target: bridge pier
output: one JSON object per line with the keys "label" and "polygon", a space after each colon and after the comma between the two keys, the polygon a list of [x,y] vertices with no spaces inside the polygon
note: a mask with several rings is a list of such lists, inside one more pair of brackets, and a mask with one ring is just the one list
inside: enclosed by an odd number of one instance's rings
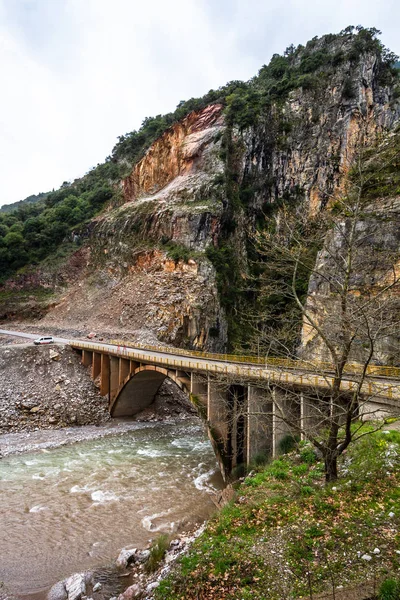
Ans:
{"label": "bridge pier", "polygon": [[108,354],[101,354],[101,371],[100,394],[103,396],[109,394],[110,390],[110,358]]}
{"label": "bridge pier", "polygon": [[247,393],[247,401],[248,405],[247,412],[246,446],[247,464],[249,465],[255,456],[259,454],[271,455],[273,446],[272,398],[268,391],[264,389],[249,385]]}
{"label": "bridge pier", "polygon": [[119,373],[118,377],[119,383],[118,385],[120,386],[130,374],[130,361],[129,359],[121,358],[120,356],[119,361]]}
{"label": "bridge pier", "polygon": [[86,349],[82,350],[82,364],[86,367],[90,366],[92,364],[93,356],[93,352],[88,350],[84,350]]}
{"label": "bridge pier", "polygon": [[101,360],[102,354],[101,354],[97,352],[93,352],[92,371],[92,378],[93,380],[97,379],[101,372]]}
{"label": "bridge pier", "polygon": [[117,357],[111,355],[110,358],[109,382],[109,398],[111,403],[114,400],[117,394],[119,387],[119,378],[120,370],[119,372],[120,363],[120,359]]}
{"label": "bridge pier", "polygon": [[191,400],[194,405],[198,407],[200,413],[207,419],[208,408],[208,378],[195,372],[191,372],[190,383],[190,394]]}
{"label": "bridge pier", "polygon": [[275,458],[279,453],[280,442],[288,435],[294,435],[294,431],[290,423],[299,423],[301,414],[300,401],[296,393],[287,392],[275,386],[272,391],[272,409],[273,413],[272,424],[272,436],[273,440],[272,447],[272,456]]}

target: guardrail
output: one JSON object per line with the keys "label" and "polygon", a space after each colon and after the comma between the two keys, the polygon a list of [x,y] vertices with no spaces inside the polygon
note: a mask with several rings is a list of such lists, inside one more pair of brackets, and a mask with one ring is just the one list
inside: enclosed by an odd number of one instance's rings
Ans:
{"label": "guardrail", "polygon": [[[249,355],[224,354],[220,353],[210,353],[202,351],[190,350],[165,346],[155,346],[138,343],[133,343],[122,340],[110,340],[109,344],[121,347],[136,348],[146,350],[190,357],[198,357],[210,360],[215,360],[236,363],[243,363],[274,367],[281,367],[287,369],[299,369],[314,372],[318,371],[323,372],[330,372],[334,371],[334,367],[332,363],[321,361],[308,361],[274,357],[257,357]],[[389,377],[400,378],[400,367],[385,366],[379,365],[368,365],[366,371],[366,375],[371,375]],[[349,363],[345,366],[344,373],[349,375],[354,374],[360,374],[363,370],[364,366],[359,363]]]}
{"label": "guardrail", "polygon": [[[332,387],[334,383],[332,373],[315,372],[311,368],[311,363],[306,363],[308,368],[299,372],[289,369],[268,369],[269,364],[258,362],[254,364],[246,361],[238,362],[220,359],[231,356],[236,359],[236,355],[229,355],[205,353],[199,352],[195,355],[188,351],[173,354],[173,349],[168,347],[168,352],[171,356],[164,356],[163,351],[160,347],[132,344],[128,344],[123,340],[113,344],[104,343],[100,344],[81,340],[69,340],[69,345],[74,348],[102,353],[111,353],[118,357],[143,362],[153,362],[168,369],[172,368],[184,370],[207,371],[221,375],[268,381],[280,385],[298,385],[302,387],[308,387],[312,386],[326,388]],[[388,402],[397,402],[400,398],[400,382],[390,383],[378,378],[374,379],[370,378],[363,383],[362,391],[370,397],[386,398]],[[351,379],[342,379],[341,390],[352,392],[357,388],[358,382]],[[148,352],[156,352],[160,355],[155,357],[148,354]],[[292,361],[298,368],[299,361]],[[207,362],[208,357],[214,359]],[[202,360],[197,360],[199,355]],[[277,359],[280,363],[283,359]]]}

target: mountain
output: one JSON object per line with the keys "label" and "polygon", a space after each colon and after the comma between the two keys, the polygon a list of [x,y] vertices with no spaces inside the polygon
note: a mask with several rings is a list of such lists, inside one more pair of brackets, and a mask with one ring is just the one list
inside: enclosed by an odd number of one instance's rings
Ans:
{"label": "mountain", "polygon": [[[349,162],[362,145],[378,153],[389,137],[393,145],[399,143],[400,90],[394,56],[379,42],[376,29],[348,28],[337,34],[312,39],[306,46],[288,47],[283,55],[276,55],[247,83],[234,81],[202,98],[180,103],[174,113],[145,120],[140,130],[120,137],[109,158],[82,178],[47,195],[43,203],[20,207],[11,214],[0,214],[0,268],[4,276],[0,314],[4,317],[42,315],[42,326],[118,333],[140,341],[219,351],[232,350],[254,351],[259,328],[275,328],[277,339],[284,340],[285,328],[279,317],[296,309],[291,299],[274,289],[286,276],[263,261],[253,241],[256,232],[278,232],[284,214],[306,214],[310,225],[319,223],[351,177]],[[384,181],[379,179],[370,198],[371,212],[400,193],[397,162]],[[381,217],[379,234],[374,231],[377,248],[382,246],[389,231],[391,251],[399,248],[398,211],[391,208]],[[322,285],[308,278],[301,282],[298,292],[304,297],[311,288],[320,319],[324,319],[324,293]],[[310,260],[320,260],[333,243],[326,232],[326,248],[310,248]],[[382,360],[392,360],[398,343],[393,339],[382,355]],[[375,267],[372,255],[366,270],[372,279]],[[305,340],[315,354],[319,352],[315,340]],[[52,297],[43,299],[42,291],[52,292]]]}
{"label": "mountain", "polygon": [[31,195],[24,199],[13,203],[7,204],[0,206],[0,212],[11,212],[25,205],[29,204],[33,204],[40,201],[45,199],[48,193],[40,193],[36,195]]}

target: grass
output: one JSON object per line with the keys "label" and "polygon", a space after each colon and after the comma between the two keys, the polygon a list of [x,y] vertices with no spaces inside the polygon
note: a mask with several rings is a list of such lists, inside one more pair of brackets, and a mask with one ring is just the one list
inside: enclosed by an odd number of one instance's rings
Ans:
{"label": "grass", "polygon": [[169,546],[169,536],[166,534],[162,534],[154,540],[150,548],[150,554],[145,564],[145,569],[147,573],[152,573],[157,570]]}
{"label": "grass", "polygon": [[[376,433],[361,439],[343,456],[340,467],[340,478],[336,484],[324,485],[323,464],[317,460],[312,449],[302,442],[300,448],[259,469],[255,475],[246,479],[238,491],[236,499],[219,512],[173,573],[159,585],[155,597],[159,600],[190,599],[264,599],[277,600],[303,597],[326,591],[330,592],[333,587],[352,585],[370,580],[382,581],[396,577],[400,564],[400,537],[398,531],[400,520],[399,500],[400,496],[400,432]],[[388,591],[384,597],[379,590],[380,598],[391,598]],[[387,583],[387,589],[395,589],[393,583]]]}

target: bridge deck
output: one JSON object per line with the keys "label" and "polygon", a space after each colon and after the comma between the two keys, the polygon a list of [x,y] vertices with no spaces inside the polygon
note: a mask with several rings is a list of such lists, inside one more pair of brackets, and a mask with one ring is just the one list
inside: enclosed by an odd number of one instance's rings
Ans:
{"label": "bridge deck", "polygon": [[[266,364],[239,363],[232,360],[228,361],[219,358],[191,355],[185,350],[183,356],[178,348],[174,354],[170,351],[149,349],[109,344],[102,344],[77,340],[69,340],[68,344],[73,348],[107,354],[144,363],[158,365],[172,369],[224,375],[237,379],[251,381],[269,382],[275,385],[322,388],[329,389],[333,383],[333,372],[325,371],[314,372],[305,368],[303,363],[299,363],[299,368]],[[371,397],[377,397],[396,400],[400,398],[400,378],[392,377],[384,377],[370,374],[366,376],[361,392]],[[348,373],[342,381],[342,390],[350,392],[357,388],[357,378],[356,373]]]}

